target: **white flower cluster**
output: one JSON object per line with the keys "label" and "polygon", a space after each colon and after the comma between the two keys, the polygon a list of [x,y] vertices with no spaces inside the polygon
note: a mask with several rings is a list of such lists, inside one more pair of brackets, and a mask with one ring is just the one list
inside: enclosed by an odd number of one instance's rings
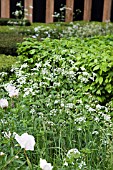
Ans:
{"label": "white flower cluster", "polygon": [[85,168],[86,167],[86,163],[82,160],[80,159],[82,159],[81,154],[77,148],[74,148],[70,149],[67,153],[66,158],[64,160],[64,164],[62,165],[67,166],[70,164],[73,166],[76,164],[76,168],[81,169]]}
{"label": "white flower cluster", "polygon": [[67,154],[67,158],[68,156],[70,158],[72,154],[77,155],[75,154],[80,154],[80,153],[77,148],[72,148],[74,149],[70,149]]}

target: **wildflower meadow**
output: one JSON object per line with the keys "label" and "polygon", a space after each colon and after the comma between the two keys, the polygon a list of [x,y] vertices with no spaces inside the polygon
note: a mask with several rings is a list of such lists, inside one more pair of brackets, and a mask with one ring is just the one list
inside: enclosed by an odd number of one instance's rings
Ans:
{"label": "wildflower meadow", "polygon": [[[65,37],[66,33],[60,38],[51,39],[51,37],[44,38],[41,41],[37,40],[38,35],[30,36],[18,45],[17,54],[18,52],[17,61],[9,71],[4,71],[0,73],[0,155],[0,169],[3,170],[81,170],[113,170],[113,35],[99,35],[89,36],[87,29],[86,33],[88,36],[73,36],[68,27],[67,29],[70,33],[70,37]],[[78,28],[73,26],[73,30]],[[35,27],[35,32],[37,31]]]}

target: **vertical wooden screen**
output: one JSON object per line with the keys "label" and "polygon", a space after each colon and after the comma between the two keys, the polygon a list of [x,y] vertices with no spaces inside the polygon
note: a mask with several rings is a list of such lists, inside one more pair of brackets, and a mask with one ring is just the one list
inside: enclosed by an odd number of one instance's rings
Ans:
{"label": "vertical wooden screen", "polygon": [[108,21],[110,21],[111,13],[112,0],[104,0],[104,4],[103,13],[103,22]]}
{"label": "vertical wooden screen", "polygon": [[52,23],[54,18],[53,19],[54,9],[54,0],[46,0],[46,23]]}
{"label": "vertical wooden screen", "polygon": [[74,4],[74,0],[66,0],[66,15],[65,20],[66,22],[70,22],[73,21],[73,16]]}
{"label": "vertical wooden screen", "polygon": [[9,18],[10,16],[10,0],[1,0],[1,18]]}
{"label": "vertical wooden screen", "polygon": [[92,0],[84,0],[84,13],[83,20],[88,21],[92,20],[91,19],[91,12],[92,4]]}
{"label": "vertical wooden screen", "polygon": [[[54,13],[54,0],[45,0],[46,2],[46,15],[45,17],[46,23],[50,23],[54,21],[53,15]],[[108,21],[110,21],[111,15],[112,2],[113,0],[104,0],[103,12],[103,16],[102,20],[103,22]],[[65,20],[66,22],[70,22],[73,21],[73,15],[74,5],[74,1],[76,2],[76,0],[70,0],[66,0],[66,9]],[[24,0],[24,4],[25,12],[24,11],[25,18],[29,19],[32,23],[33,21],[33,0]],[[0,0],[1,2],[1,13],[0,17],[3,18],[10,18],[10,0]],[[91,19],[92,4],[93,0],[84,0],[84,9],[83,20],[88,21],[92,20]],[[43,9],[43,6],[42,7]]]}
{"label": "vertical wooden screen", "polygon": [[24,0],[24,17],[28,19],[29,20],[31,21],[29,22],[33,22],[33,0]]}

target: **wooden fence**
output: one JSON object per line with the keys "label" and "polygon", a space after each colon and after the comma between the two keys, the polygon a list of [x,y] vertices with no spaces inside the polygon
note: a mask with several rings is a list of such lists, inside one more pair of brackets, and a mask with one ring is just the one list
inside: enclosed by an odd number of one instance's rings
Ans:
{"label": "wooden fence", "polygon": [[[45,21],[46,23],[50,23],[54,22],[54,17],[53,19],[54,11],[54,0],[46,0],[46,4]],[[77,1],[75,0],[66,0],[66,5],[65,20],[66,22],[70,22],[73,21],[73,17],[74,3]],[[103,11],[102,21],[105,22],[105,21],[109,21],[111,17],[112,0],[104,0]],[[92,20],[91,19],[92,5],[93,0],[84,0],[84,5],[83,20],[88,21]],[[1,18],[10,18],[10,0],[0,0],[1,2]],[[24,0],[24,9],[27,9],[29,15],[26,16],[26,18],[30,20],[32,23],[33,21],[33,0]]]}

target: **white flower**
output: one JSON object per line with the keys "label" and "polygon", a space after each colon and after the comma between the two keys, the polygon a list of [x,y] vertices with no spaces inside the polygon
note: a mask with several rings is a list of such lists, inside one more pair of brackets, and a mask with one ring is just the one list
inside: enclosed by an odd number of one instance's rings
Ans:
{"label": "white flower", "polygon": [[19,94],[19,90],[17,89],[13,90],[15,91],[10,91],[9,94],[10,97],[17,97]]}
{"label": "white flower", "polygon": [[16,6],[21,7],[21,2],[17,2]]}
{"label": "white flower", "polygon": [[84,161],[81,161],[80,165],[79,163],[79,169],[82,169],[85,165],[86,167],[86,163]]}
{"label": "white flower", "polygon": [[0,107],[3,108],[7,108],[8,106],[8,101],[5,99],[0,99]]}
{"label": "white flower", "polygon": [[88,111],[90,112],[94,112],[96,110],[94,109],[90,107],[89,107]]}
{"label": "white flower", "polygon": [[16,89],[16,87],[11,84],[8,84],[5,88],[7,92],[8,92],[10,97],[15,97],[19,95],[19,91],[20,90]]}
{"label": "white flower", "polygon": [[1,153],[0,151],[0,156],[2,156],[6,154],[2,152]]}
{"label": "white flower", "polygon": [[33,151],[34,150],[35,140],[33,136],[32,135],[28,135],[28,133],[24,133],[24,135],[23,133],[20,137],[17,133],[15,136],[16,141],[20,144],[21,148],[24,148],[25,150],[29,150]]}
{"label": "white flower", "polygon": [[17,155],[16,154],[15,159],[18,159],[20,157]]}
{"label": "white flower", "polygon": [[46,163],[48,162],[44,159],[40,158],[40,168],[43,170],[52,170],[53,168],[53,166],[51,166],[51,163]]}
{"label": "white flower", "polygon": [[15,86],[11,85],[13,84],[8,84],[5,88],[7,92],[14,91],[15,90]]}
{"label": "white flower", "polygon": [[29,8],[33,9],[33,6],[30,5]]}
{"label": "white flower", "polygon": [[29,9],[24,9],[25,12],[29,11],[27,10]]}
{"label": "white flower", "polygon": [[104,118],[104,120],[109,121],[110,121],[111,117],[109,116],[111,115],[103,114]]}
{"label": "white flower", "polygon": [[62,165],[67,166],[68,166],[68,161],[67,163],[66,159],[64,159],[64,164]]}
{"label": "white flower", "polygon": [[15,12],[15,16],[19,16],[19,11],[16,10]]}
{"label": "white flower", "polygon": [[5,138],[9,138],[10,140],[11,134],[10,130],[9,132],[1,132],[3,133]]}
{"label": "white flower", "polygon": [[80,156],[80,151],[79,153],[78,149],[74,148],[72,149],[70,149],[67,154],[67,158],[68,156],[70,159],[71,155],[75,154],[73,155],[79,154]]}
{"label": "white flower", "polygon": [[103,107],[101,105],[97,104],[96,107],[97,110],[99,110]]}

